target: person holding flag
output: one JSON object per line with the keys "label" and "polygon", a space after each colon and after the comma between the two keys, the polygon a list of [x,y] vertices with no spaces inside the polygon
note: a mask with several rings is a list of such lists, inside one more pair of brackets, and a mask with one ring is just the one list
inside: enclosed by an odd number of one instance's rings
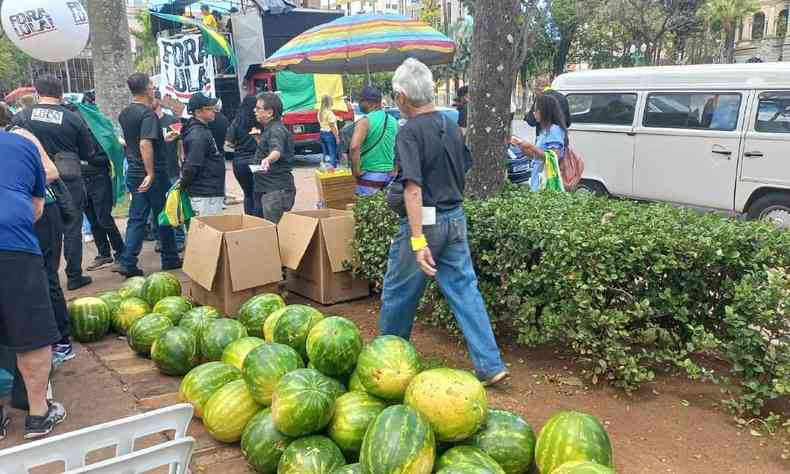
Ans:
{"label": "person holding flag", "polygon": [[534,145],[512,136],[511,143],[533,158],[530,182],[530,189],[535,192],[545,189],[564,191],[562,179],[559,169],[559,161],[564,159],[568,143],[568,132],[565,119],[561,105],[557,99],[551,95],[543,94],[536,98],[534,106],[534,116],[540,128],[540,132]]}

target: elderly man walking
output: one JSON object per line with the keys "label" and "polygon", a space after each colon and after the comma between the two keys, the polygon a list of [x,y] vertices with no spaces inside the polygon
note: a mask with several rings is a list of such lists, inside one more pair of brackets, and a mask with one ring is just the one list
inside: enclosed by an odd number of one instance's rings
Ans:
{"label": "elderly man walking", "polygon": [[414,59],[407,59],[396,71],[393,80],[396,105],[409,120],[399,131],[396,143],[396,157],[398,175],[388,194],[388,203],[401,217],[400,228],[391,246],[382,296],[382,307],[379,325],[380,333],[409,338],[418,304],[429,276],[435,278],[463,333],[479,378],[487,387],[500,382],[509,376],[502,361],[481,294],[469,251],[466,220],[462,207],[466,173],[471,167],[471,158],[458,125],[445,118],[434,106],[434,86],[432,73],[425,65]]}

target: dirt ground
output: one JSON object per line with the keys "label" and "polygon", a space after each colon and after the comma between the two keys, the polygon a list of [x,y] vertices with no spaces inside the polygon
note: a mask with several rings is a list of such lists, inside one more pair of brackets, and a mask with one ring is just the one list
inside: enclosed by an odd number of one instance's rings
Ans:
{"label": "dirt ground", "polygon": [[[738,473],[770,474],[790,473],[790,461],[781,459],[788,440],[766,435],[757,436],[742,428],[717,406],[720,394],[718,387],[662,374],[631,397],[616,389],[606,386],[589,387],[579,377],[578,368],[570,357],[557,350],[528,350],[500,341],[505,359],[513,375],[510,381],[489,391],[489,406],[515,411],[524,417],[537,432],[544,421],[556,410],[576,410],[594,414],[605,424],[613,443],[617,471],[622,474],[676,473],[681,474]],[[113,336],[89,345],[75,344],[78,358],[63,365],[54,375],[55,397],[66,405],[70,417],[55,433],[61,433],[176,403],[180,378],[161,376],[151,361],[134,355],[123,340]],[[194,472],[232,474],[253,472],[245,463],[238,446],[216,442],[208,436],[199,420],[193,420],[189,432],[197,441],[192,468]],[[418,350],[432,362],[471,369],[463,342],[450,337],[440,329],[417,323],[412,339]],[[288,295],[287,302],[312,304],[327,314],[343,315],[358,324],[366,341],[375,337],[379,300],[373,298],[327,307],[307,302],[296,295]],[[69,299],[119,287],[121,278],[105,269],[94,273],[95,283],[77,292],[68,292]],[[299,209],[313,208],[316,200],[311,169],[297,171]],[[0,450],[21,443],[24,414],[13,410],[10,437],[0,443]],[[158,268],[158,259],[150,242],[146,244],[140,259],[142,268],[152,272]],[[87,244],[85,262],[94,257],[93,244]],[[143,441],[141,445],[162,441],[164,434]],[[235,181],[229,178],[229,191],[234,192]],[[187,280],[181,272],[176,272],[181,279]],[[226,212],[239,212],[234,207]]]}

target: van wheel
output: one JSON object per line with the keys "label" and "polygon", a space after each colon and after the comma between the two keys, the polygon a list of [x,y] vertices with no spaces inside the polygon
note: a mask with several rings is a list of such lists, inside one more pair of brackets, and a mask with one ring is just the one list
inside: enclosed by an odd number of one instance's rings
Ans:
{"label": "van wheel", "polygon": [[767,220],[775,223],[781,227],[786,228],[790,228],[790,195],[782,193],[770,193],[757,199],[750,207],[747,213],[748,220]]}
{"label": "van wheel", "polygon": [[576,193],[585,194],[591,194],[598,197],[605,197],[609,195],[609,194],[605,187],[601,183],[596,181],[582,180],[577,187],[575,191]]}

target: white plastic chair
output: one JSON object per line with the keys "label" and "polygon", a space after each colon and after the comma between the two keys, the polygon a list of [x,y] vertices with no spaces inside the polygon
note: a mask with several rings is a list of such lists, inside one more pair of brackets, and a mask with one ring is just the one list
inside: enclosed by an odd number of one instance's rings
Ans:
{"label": "white plastic chair", "polygon": [[[0,451],[0,474],[29,474],[30,469],[55,462],[64,461],[66,471],[72,470],[85,466],[87,455],[94,450],[116,446],[115,457],[123,456],[133,452],[135,440],[152,434],[171,430],[175,431],[174,440],[184,438],[194,410],[190,404],[179,404],[142,414],[116,420]],[[184,470],[177,470],[173,468],[170,472],[174,474],[182,474]]]}
{"label": "white plastic chair", "polygon": [[63,474],[140,474],[166,465],[170,466],[171,472],[186,473],[188,468],[195,442],[192,437],[184,437],[152,447],[69,471]]}

